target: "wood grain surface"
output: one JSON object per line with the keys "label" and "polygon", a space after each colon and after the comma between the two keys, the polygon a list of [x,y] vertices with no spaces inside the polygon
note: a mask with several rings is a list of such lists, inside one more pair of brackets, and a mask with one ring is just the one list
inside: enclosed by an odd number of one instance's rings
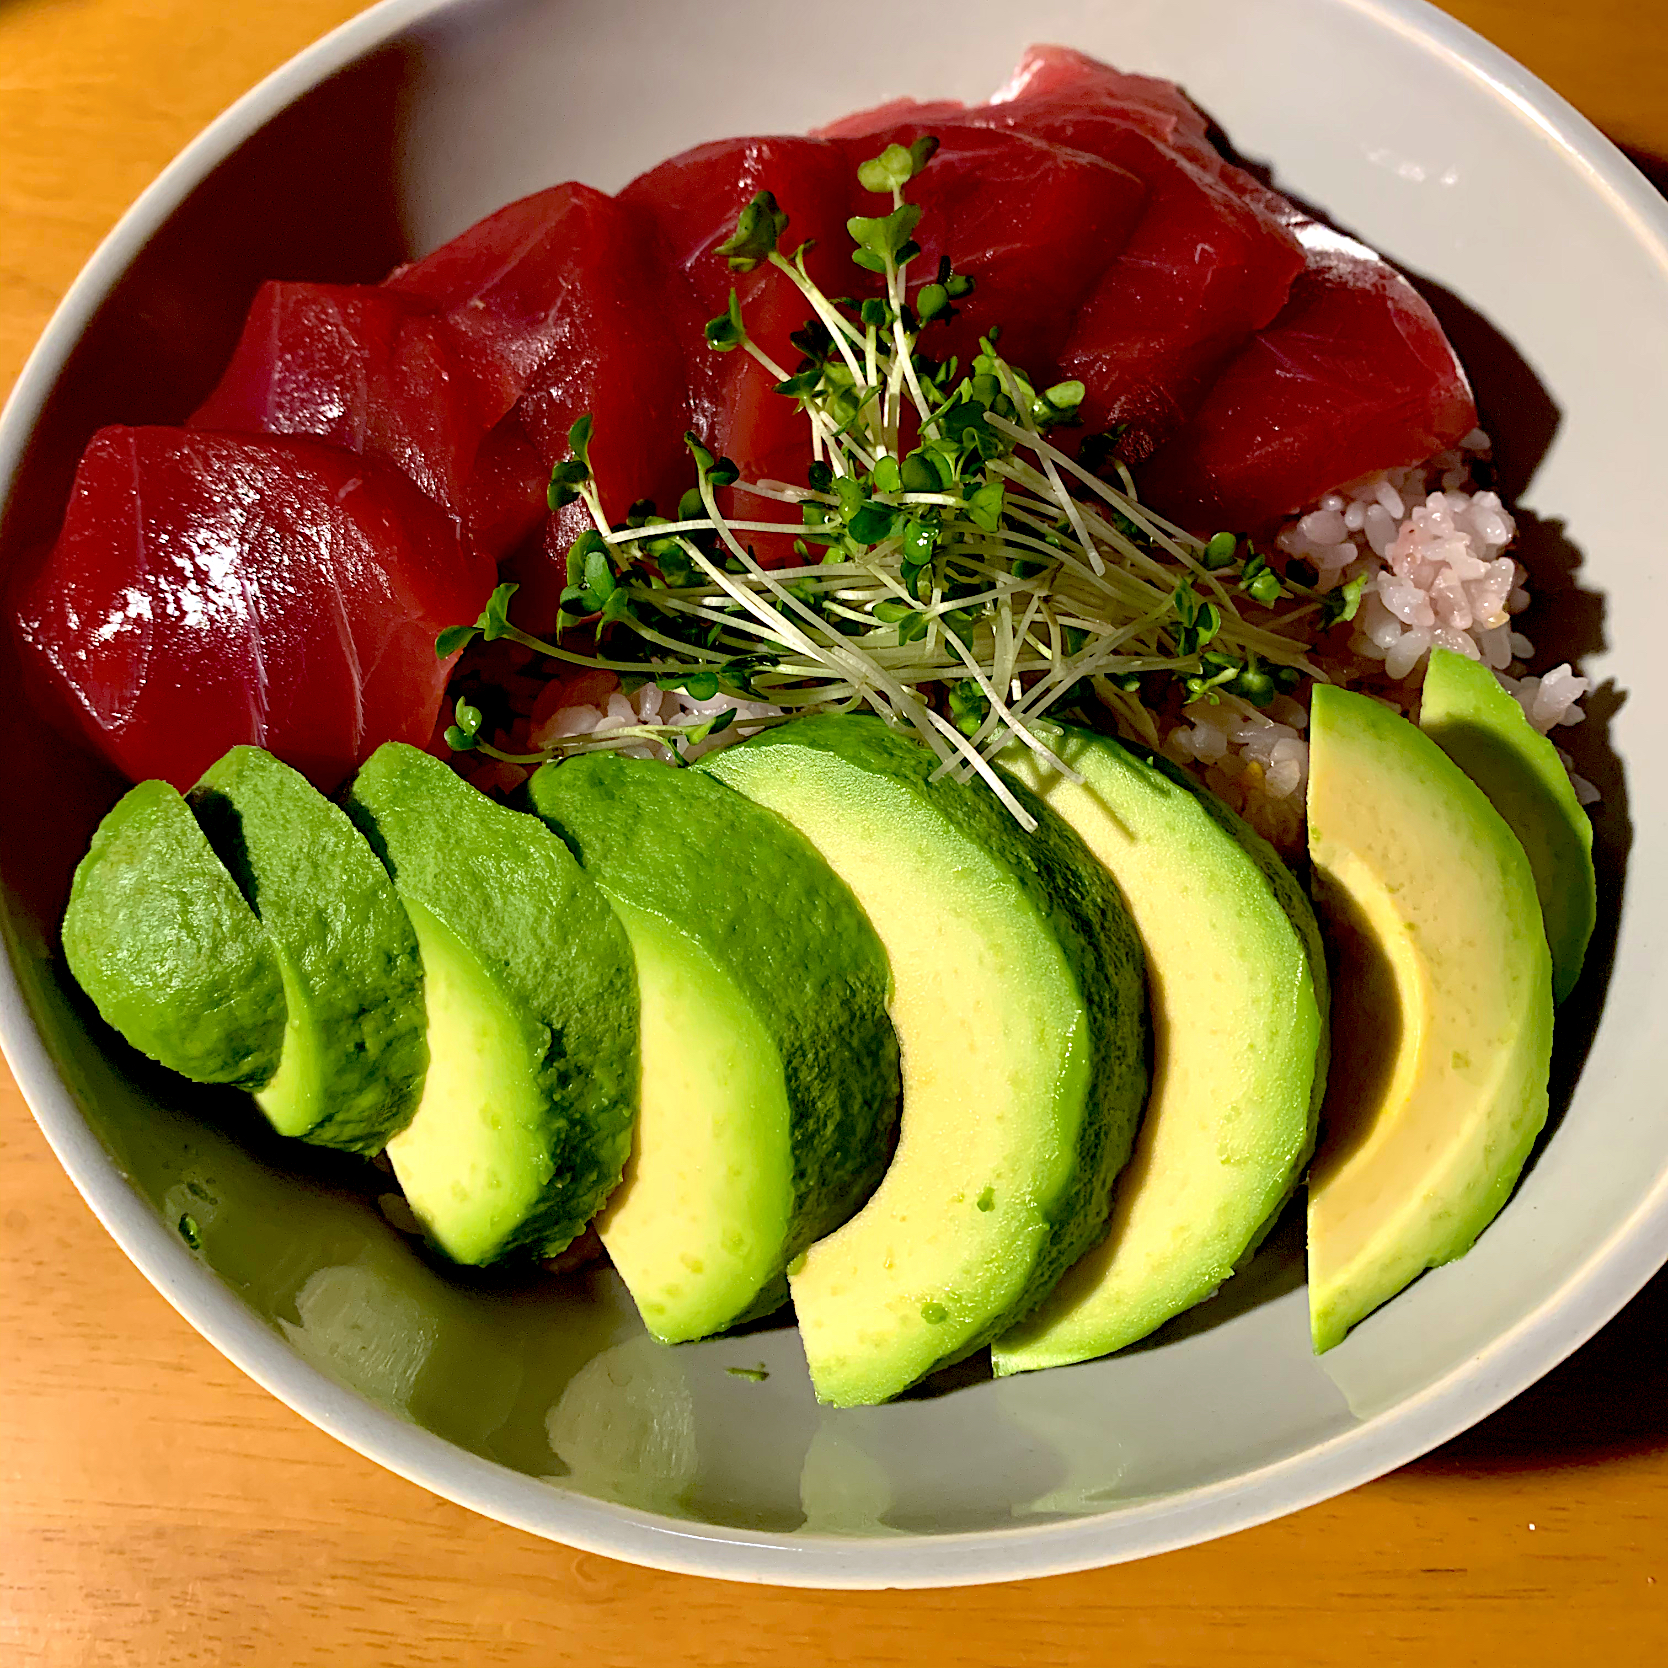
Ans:
{"label": "wood grain surface", "polygon": [[[739,1587],[647,1572],[543,1543],[435,1499],[328,1440],[240,1375],[187,1327],[124,1259],[74,1194],[7,1077],[0,1081],[0,1666],[154,1668],[200,1665],[623,1665],[1020,1664],[1289,1665],[1663,1664],[1668,1654],[1668,1278],[1660,1278],[1596,1340],[1502,1413],[1425,1460],[1341,1499],[1217,1543],[1128,1566],[1023,1585],[915,1594],[820,1594]],[[266,72],[358,8],[347,0],[0,0],[0,387],[8,387],[62,292],[121,211],[195,131]],[[1564,92],[1660,179],[1668,148],[1668,9],[1658,0],[1460,0],[1450,8]]]}

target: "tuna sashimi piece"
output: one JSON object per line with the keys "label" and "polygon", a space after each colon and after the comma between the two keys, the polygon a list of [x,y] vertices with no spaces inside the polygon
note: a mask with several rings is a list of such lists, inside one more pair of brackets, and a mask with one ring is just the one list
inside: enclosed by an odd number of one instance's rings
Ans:
{"label": "tuna sashimi piece", "polygon": [[1079,312],[1060,356],[1064,373],[1082,380],[1090,392],[1081,419],[1089,430],[1125,425],[1120,451],[1133,462],[1149,455],[1189,417],[1222,367],[1250,336],[1277,315],[1304,263],[1303,252],[1287,228],[1258,204],[1248,201],[1221,178],[1198,169],[1136,130],[1108,122],[1096,137],[1097,154],[1111,154],[1148,182],[1147,211],[1118,259],[1111,264]]}
{"label": "tuna sashimi piece", "polygon": [[582,413],[591,412],[596,426],[590,457],[608,518],[620,520],[641,496],[675,496],[691,472],[681,438],[689,422],[683,346],[698,323],[681,289],[669,285],[650,225],[632,207],[571,182],[510,204],[387,281],[389,292],[431,304],[458,335],[492,421],[513,412],[546,467],[568,455],[568,429]]}
{"label": "tuna sashimi piece", "polygon": [[1158,141],[1211,168],[1219,160],[1205,116],[1182,89],[1153,75],[1130,75],[1070,47],[1026,47],[1015,71],[991,96],[991,105],[1018,105],[1034,115],[1046,115],[1052,128],[1067,120],[1098,115],[1119,115]]}
{"label": "tuna sashimi piece", "polygon": [[516,413],[500,421],[481,441],[468,481],[465,503],[465,521],[477,549],[497,561],[527,542],[529,535],[547,519],[547,496],[550,468],[527,435]]}
{"label": "tuna sashimi piece", "polygon": [[[860,209],[863,194],[842,151],[833,144],[793,136],[722,140],[684,152],[632,181],[619,200],[652,216],[694,299],[700,324],[724,312],[732,287],[738,294],[750,336],[782,368],[791,373],[801,356],[788,339],[812,316],[809,303],[782,273],[766,264],[749,273],[734,273],[716,249],[734,233],[738,216],[760,191],[769,190],[789,220],[780,247],[787,256],[807,243],[806,266],[811,277],[829,296],[846,294],[870,279],[850,263],[846,221]],[[724,354],[696,347],[689,358],[696,427],[749,474],[762,458],[794,445],[808,458],[809,425],[790,400],[770,393],[774,380],[742,350]],[[761,399],[774,422],[755,415],[752,408]],[[734,427],[739,412],[745,436]]]}
{"label": "tuna sashimi piece", "polygon": [[[1060,147],[1020,131],[935,122],[914,111],[877,129],[840,140],[853,168],[892,142],[907,144],[922,133],[936,133],[941,144],[930,164],[910,185],[908,197],[925,211],[915,234],[924,254],[906,270],[912,289],[935,275],[941,255],[977,284],[947,328],[934,328],[923,342],[937,358],[957,354],[964,366],[977,351],[980,337],[994,325],[1002,326],[1001,350],[1007,359],[1050,383],[1073,317],[1098,278],[1128,241],[1146,206],[1146,185],[1127,170],[1093,155]],[[865,213],[885,213],[890,201],[865,192]]]}
{"label": "tuna sashimi piece", "polygon": [[[959,126],[1014,131],[1056,146],[1059,157],[1096,156],[1140,180],[1145,190],[1142,210],[1121,251],[1086,294],[1079,292],[1053,319],[1069,329],[1052,370],[1083,381],[1089,393],[1081,412],[1084,433],[1124,425],[1122,452],[1133,460],[1146,456],[1183,422],[1229,357],[1278,312],[1305,258],[1297,242],[1268,203],[1247,193],[1206,139],[1203,119],[1171,83],[1127,76],[1062,49],[1032,50],[998,101],[960,111],[899,101],[865,117],[848,118],[841,129],[868,134],[870,143],[931,131],[953,146]],[[1015,261],[1017,299],[998,302],[1027,321],[1046,310],[1024,294],[1022,248]],[[923,201],[938,164],[936,160],[910,190]],[[1009,353],[1023,363],[1010,325]]]}
{"label": "tuna sashimi piece", "polygon": [[1063,134],[1063,123],[1114,114],[1173,150],[1212,170],[1221,160],[1210,139],[1208,121],[1175,82],[1123,72],[1075,50],[1059,46],[1039,45],[1026,49],[1011,79],[989,99],[989,106],[1014,108],[1016,125],[1071,143]]}
{"label": "tuna sashimi piece", "polygon": [[873,134],[908,122],[936,132],[936,125],[981,118],[991,106],[1019,106],[1022,110],[1005,112],[1005,124],[1027,129],[1035,116],[1056,136],[1063,121],[1114,114],[1161,143],[1211,168],[1221,160],[1210,140],[1208,121],[1175,82],[1123,72],[1073,49],[1049,45],[1027,47],[1010,79],[983,105],[967,106],[956,100],[921,101],[905,97],[842,118],[816,130],[818,137],[836,138]]}
{"label": "tuna sashimi piece", "polygon": [[1298,224],[1310,260],[1278,318],[1249,342],[1224,370],[1191,420],[1138,476],[1143,493],[1156,507],[1198,531],[1262,529],[1359,475],[1416,462],[1461,440],[1476,424],[1476,410],[1467,378],[1432,311],[1404,277],[1368,248],[1329,228],[1308,221]]}
{"label": "tuna sashimi piece", "polygon": [[450,520],[392,468],[313,439],[225,435],[179,429],[110,427],[96,434],[82,457],[59,540],[18,601],[15,625],[30,677],[47,686],[101,753],[132,780],[160,777],[183,789],[234,743],[261,744],[330,792],[383,741],[428,744],[450,667],[433,652],[439,630],[477,617],[495,580],[490,563],[464,554]]}
{"label": "tuna sashimi piece", "polygon": [[[1040,49],[1026,58],[1060,75],[1016,76],[1014,96],[968,111],[967,121],[1015,126],[1028,134],[1101,157],[1140,178],[1147,187],[1146,209],[1123,250],[1082,306],[1061,354],[1061,371],[1084,382],[1089,392],[1081,417],[1087,431],[1124,425],[1122,452],[1133,461],[1147,456],[1186,419],[1226,360],[1278,312],[1305,260],[1298,242],[1267,202],[1248,195],[1204,138],[1204,122],[1171,84],[1121,75],[1061,49]],[[1158,89],[1151,105],[1137,104],[1118,90],[1130,81]],[[1189,141],[1180,150],[1162,137],[1166,132]]]}
{"label": "tuna sashimi piece", "polygon": [[479,477],[483,443],[500,419],[488,394],[473,376],[464,340],[421,299],[376,287],[270,281],[257,293],[232,359],[215,390],[190,420],[190,427],[233,432],[309,435],[393,464],[433,501],[459,518],[481,549],[495,558],[527,535],[542,517],[545,467],[518,429],[495,439]]}
{"label": "tuna sashimi piece", "polygon": [[954,124],[965,115],[967,107],[957,100],[920,101],[907,97],[900,97],[880,105],[851,114],[812,131],[816,138],[837,139],[873,135],[904,124],[913,124],[919,131],[936,131],[936,124]]}
{"label": "tuna sashimi piece", "polygon": [[[872,279],[851,263],[847,219],[866,206],[852,166],[837,145],[793,136],[722,140],[680,154],[631,182],[621,193],[621,201],[652,216],[693,297],[701,323],[724,312],[732,287],[738,293],[749,335],[778,366],[791,374],[802,357],[789,338],[811,317],[811,306],[788,278],[767,263],[746,274],[732,272],[716,248],[733,234],[738,216],[759,191],[769,190],[790,219],[780,247],[788,256],[807,242],[806,270],[827,295],[840,296],[871,288]],[[793,399],[774,393],[776,378],[742,349],[723,354],[696,346],[690,356],[690,397],[695,427],[716,451],[735,460],[745,478],[785,479],[802,485],[811,455],[811,426]],[[748,519],[781,520],[778,509],[750,496],[728,494],[726,512]],[[761,559],[774,566],[794,559],[791,539],[748,535]]]}

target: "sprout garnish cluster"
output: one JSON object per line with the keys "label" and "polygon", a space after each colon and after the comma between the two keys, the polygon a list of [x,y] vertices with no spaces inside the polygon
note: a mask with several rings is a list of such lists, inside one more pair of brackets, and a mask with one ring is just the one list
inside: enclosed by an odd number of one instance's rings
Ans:
{"label": "sprout garnish cluster", "polygon": [[[571,428],[571,459],[555,465],[548,494],[552,511],[581,501],[595,523],[572,544],[554,642],[523,633],[509,618],[515,586],[499,586],[477,622],[442,633],[436,651],[447,657],[475,637],[511,640],[559,664],[611,670],[628,690],[652,679],[664,689],[773,705],[788,715],[869,709],[918,736],[940,759],[939,774],[982,778],[1023,825],[1032,821],[990,764],[1016,738],[1062,770],[1031,726],[1050,709],[1101,705],[1130,736],[1157,747],[1153,710],[1165,697],[1214,700],[1225,691],[1261,707],[1318,672],[1304,654],[1317,631],[1356,612],[1361,581],[1322,594],[1276,572],[1251,545],[1227,532],[1202,542],[1140,504],[1112,434],[1087,436],[1073,458],[1048,437],[1074,421],[1085,390],[1077,381],[1042,388],[1002,355],[994,326],[968,367],[922,350],[934,325],[952,319],[974,282],[945,261],[910,294],[905,275],[922,254],[914,235],[923,211],[904,192],[938,147],[929,137],[892,146],[857,170],[865,189],[892,198],[889,213],[850,219],[854,265],[884,279],[884,296],[831,299],[807,275],[804,246],[788,257],[778,247],[790,221],[768,191],[754,198],[719,251],[737,273],[767,264],[801,292],[811,316],[792,340],[802,359],[789,371],[751,338],[737,294],[705,333],[714,351],[749,353],[808,418],[813,442],[805,484],[740,478],[736,466],[688,433],[698,481],[668,518],[640,501],[623,524],[607,522],[589,465],[590,417]],[[678,751],[729,725],[750,732],[781,719],[738,719],[731,708],[693,725],[644,724],[562,739],[540,754],[507,753],[485,739],[481,709],[459,700],[448,744],[516,764],[647,741]],[[796,564],[766,569],[753,551],[761,534],[791,538]]]}

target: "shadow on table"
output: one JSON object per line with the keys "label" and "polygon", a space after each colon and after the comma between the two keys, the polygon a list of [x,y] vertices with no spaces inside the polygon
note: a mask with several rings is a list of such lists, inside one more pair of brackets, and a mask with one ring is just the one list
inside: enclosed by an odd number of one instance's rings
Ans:
{"label": "shadow on table", "polygon": [[1659,1273],[1625,1309],[1589,1343],[1495,1415],[1408,1468],[1427,1475],[1461,1477],[1613,1461],[1668,1448],[1668,1272]]}

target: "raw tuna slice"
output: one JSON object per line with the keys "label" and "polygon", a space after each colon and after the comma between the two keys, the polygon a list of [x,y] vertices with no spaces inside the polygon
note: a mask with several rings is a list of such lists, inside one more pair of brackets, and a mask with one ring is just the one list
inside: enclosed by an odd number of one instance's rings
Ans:
{"label": "raw tuna slice", "polygon": [[[1305,259],[1281,214],[1245,192],[1204,137],[1204,121],[1172,84],[1126,76],[1074,53],[1047,47],[1030,52],[999,101],[946,115],[942,106],[896,103],[871,114],[890,125],[868,126],[870,118],[852,117],[841,128],[891,138],[930,130],[952,144],[956,125],[1014,130],[1061,148],[1064,155],[1092,154],[1137,178],[1146,189],[1144,207],[1119,256],[1059,320],[1071,326],[1058,355],[1058,371],[1086,383],[1082,433],[1123,425],[1122,453],[1131,460],[1147,456],[1186,419],[1222,366],[1256,329],[1274,319]],[[924,188],[939,164],[936,160],[917,183]]]}
{"label": "raw tuna slice", "polygon": [[1137,130],[1108,121],[1095,138],[1096,154],[1112,156],[1148,182],[1148,209],[1121,255],[1107,270],[1079,312],[1061,354],[1062,370],[1090,390],[1081,418],[1089,431],[1125,425],[1120,451],[1133,462],[1149,455],[1190,416],[1222,367],[1256,330],[1276,317],[1305,261],[1292,234],[1266,210],[1240,196],[1223,179],[1196,168]]}
{"label": "raw tuna slice", "polygon": [[82,458],[58,542],[19,600],[14,623],[30,676],[49,687],[102,754],[131,779],[162,777],[183,790],[232,744],[263,745],[329,792],[385,740],[428,744],[450,666],[434,655],[435,636],[444,626],[475,619],[494,582],[490,563],[464,555],[450,520],[391,467],[312,439],[238,436],[158,427],[111,427],[97,433]]}
{"label": "raw tuna slice", "polygon": [[1115,115],[1210,170],[1221,160],[1209,137],[1209,123],[1178,85],[1166,80],[1123,72],[1070,48],[1040,44],[1026,49],[1011,79],[990,98],[989,106],[1014,108],[1016,124],[1029,129],[1033,122],[1046,125],[1051,137],[1059,135],[1062,123],[1093,116]]}
{"label": "raw tuna slice", "polygon": [[[1020,95],[968,111],[967,121],[1014,125],[1027,134],[1102,157],[1145,182],[1147,206],[1123,250],[1082,305],[1060,355],[1062,373],[1082,380],[1090,392],[1081,415],[1086,433],[1123,424],[1122,453],[1134,461],[1148,455],[1184,421],[1227,359],[1278,312],[1304,262],[1302,250],[1279,216],[1224,177],[1226,166],[1207,145],[1189,144],[1185,155],[1159,137],[1164,132],[1183,133],[1182,118],[1094,93],[1096,82],[1086,75],[1083,97]],[[1067,53],[1068,58],[1117,81],[1142,82]],[[1164,90],[1192,110],[1169,83],[1151,83]]]}
{"label": "raw tuna slice", "polygon": [[[975,290],[946,329],[933,328],[923,343],[939,358],[954,353],[966,365],[991,325],[1001,325],[1003,355],[1046,383],[1056,380],[1057,359],[1079,305],[1130,237],[1146,206],[1146,186],[1128,171],[1091,154],[1063,148],[1016,130],[973,127],[923,119],[918,111],[873,130],[840,140],[853,167],[893,142],[907,144],[922,133],[935,133],[942,142],[930,165],[911,183],[908,196],[925,210],[916,234],[924,254],[907,270],[912,287],[933,277],[941,255],[977,280]],[[866,193],[865,213],[887,212],[890,199]]]}
{"label": "raw tuna slice", "polygon": [[479,551],[498,560],[528,543],[529,536],[547,520],[547,495],[550,467],[527,435],[516,413],[500,421],[483,439],[468,480],[465,504],[465,522]]}
{"label": "raw tuna slice", "polygon": [[586,411],[596,422],[590,457],[608,518],[623,519],[633,501],[643,496],[676,497],[690,471],[681,436],[689,423],[683,348],[697,322],[682,291],[670,285],[650,227],[633,209],[580,184],[564,184],[509,205],[386,282],[390,294],[418,299],[436,308],[459,337],[491,421],[513,412],[546,468],[568,454],[568,429]]}
{"label": "raw tuna slice", "polygon": [[271,282],[258,291],[231,362],[216,389],[190,420],[190,427],[233,432],[310,435],[393,464],[430,498],[458,518],[485,553],[495,558],[528,534],[542,517],[545,468],[518,428],[497,437],[484,454],[482,445],[500,417],[473,375],[460,336],[421,299],[378,287]]}
{"label": "raw tuna slice", "polygon": [[[802,356],[788,339],[811,317],[812,307],[786,277],[767,263],[747,274],[733,273],[716,249],[734,232],[738,215],[760,190],[770,190],[790,220],[780,243],[785,254],[809,242],[805,265],[812,279],[830,296],[857,293],[871,286],[871,278],[851,263],[847,219],[867,206],[851,164],[835,144],[794,137],[761,137],[716,142],[682,153],[636,179],[621,192],[621,202],[654,217],[676,269],[683,274],[702,323],[724,312],[732,286],[737,291],[749,333],[780,369],[792,373]],[[811,427],[794,400],[774,393],[776,378],[743,350],[721,354],[697,346],[690,357],[690,397],[695,427],[715,450],[734,459],[747,479],[785,479],[802,485],[810,458]],[[780,520],[778,508],[742,494],[729,494],[726,512],[754,520]],[[793,560],[791,539],[748,535],[761,559],[775,566]]]}
{"label": "raw tuna slice", "polygon": [[1428,305],[1399,273],[1370,249],[1331,229],[1307,220],[1298,226],[1310,260],[1279,317],[1232,359],[1192,418],[1138,477],[1144,493],[1158,508],[1198,531],[1263,529],[1340,485],[1369,472],[1414,463],[1462,439],[1476,424],[1476,409],[1464,371]]}
{"label": "raw tuna slice", "polygon": [[854,113],[812,131],[817,138],[836,139],[871,135],[908,123],[926,131],[936,131],[935,123],[957,123],[965,114],[967,107],[957,100],[920,101],[907,97],[901,97],[878,106]]}

